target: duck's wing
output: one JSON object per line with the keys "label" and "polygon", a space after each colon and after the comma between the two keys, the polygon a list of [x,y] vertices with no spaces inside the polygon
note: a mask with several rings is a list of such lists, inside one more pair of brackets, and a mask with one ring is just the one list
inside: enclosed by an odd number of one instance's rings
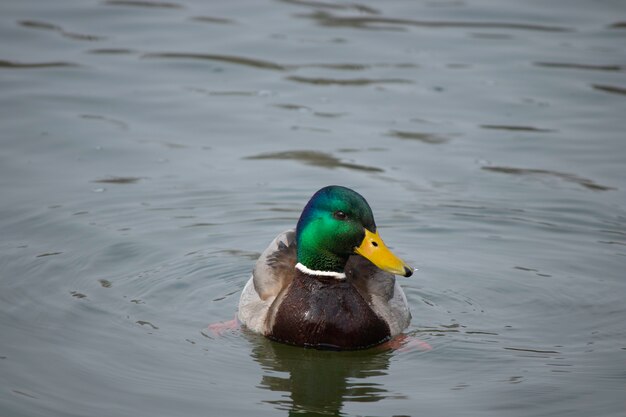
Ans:
{"label": "duck's wing", "polygon": [[372,308],[389,325],[392,338],[397,335],[409,325],[411,315],[406,297],[403,290],[397,282],[396,278],[393,274],[381,270],[368,260],[359,255],[354,255],[349,258],[345,268],[346,277],[355,287]]}
{"label": "duck's wing", "polygon": [[266,323],[269,309],[279,293],[290,284],[296,271],[295,266],[297,258],[295,236],[295,230],[289,230],[278,235],[270,244],[260,256],[255,265],[252,276],[246,284],[241,294],[238,312],[238,319],[249,329],[258,333],[264,333],[266,329]]}
{"label": "duck's wing", "polygon": [[290,229],[278,235],[270,244],[260,256],[255,265],[253,272],[253,279],[254,287],[259,296],[262,300],[266,300],[277,295],[281,290],[290,284],[294,277],[297,260],[295,233],[295,229]]}

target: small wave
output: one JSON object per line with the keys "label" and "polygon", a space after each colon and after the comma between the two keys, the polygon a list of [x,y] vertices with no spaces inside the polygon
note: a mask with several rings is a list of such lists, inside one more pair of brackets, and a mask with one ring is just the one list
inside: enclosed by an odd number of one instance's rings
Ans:
{"label": "small wave", "polygon": [[105,39],[104,37],[93,35],[79,33],[67,31],[61,27],[47,22],[27,20],[23,20],[18,22],[18,24],[24,27],[36,29],[47,30],[51,31],[56,32],[65,37],[77,40],[86,41],[97,41]]}
{"label": "small wave", "polygon": [[25,63],[13,61],[5,60],[0,60],[0,68],[25,69],[45,68],[64,67],[78,67],[79,65],[74,63],[61,61],[43,62],[37,62]]}
{"label": "small wave", "polygon": [[392,130],[386,135],[393,137],[401,139],[410,140],[414,140],[429,144],[441,144],[445,143],[449,141],[449,139],[440,135],[435,134],[418,132],[408,131],[402,131]]}
{"label": "small wave", "polygon": [[581,70],[604,71],[622,71],[626,69],[626,67],[621,65],[601,65],[585,64],[573,63],[551,62],[535,62],[534,65],[537,66],[549,68],[574,69]]}
{"label": "small wave", "polygon": [[103,3],[108,5],[123,6],[144,7],[153,8],[179,9],[183,9],[183,6],[179,4],[170,2],[163,2],[140,0],[107,0]]}
{"label": "small wave", "polygon": [[182,59],[203,60],[224,62],[257,68],[281,71],[285,71],[289,67],[272,62],[239,56],[235,56],[215,54],[178,53],[173,53],[167,52],[165,53],[151,53],[145,54],[141,57],[144,58]]}
{"label": "small wave", "polygon": [[615,188],[613,187],[601,185],[589,179],[583,178],[573,174],[541,169],[533,169],[517,168],[498,166],[486,166],[481,169],[493,172],[524,176],[549,176],[575,183],[591,190],[600,191],[615,190]]}
{"label": "small wave", "polygon": [[410,19],[368,16],[364,17],[360,16],[356,17],[338,17],[326,12],[317,11],[317,12],[301,16],[315,20],[319,25],[331,27],[346,27],[371,30],[403,30],[409,27],[434,28],[459,28],[482,29],[504,29],[549,32],[569,32],[573,30],[565,27],[532,24],[528,23],[498,22],[458,21],[423,21]]}
{"label": "small wave", "polygon": [[319,167],[332,169],[337,168],[345,168],[355,170],[371,172],[384,172],[382,169],[375,167],[344,162],[328,153],[306,150],[299,151],[289,151],[261,154],[244,158],[250,160],[261,160],[265,159],[272,160],[295,160],[308,165]]}
{"label": "small wave", "polygon": [[394,78],[382,79],[356,78],[348,79],[338,79],[315,77],[290,76],[286,78],[288,80],[308,84],[328,86],[329,85],[354,86],[366,86],[376,84],[412,84],[413,81],[405,79]]}
{"label": "small wave", "polygon": [[484,129],[501,130],[524,132],[547,133],[554,132],[554,130],[549,129],[537,128],[532,126],[510,125],[481,125],[480,127]]}
{"label": "small wave", "polygon": [[613,94],[626,95],[626,88],[607,85],[592,84],[592,87],[597,90]]}

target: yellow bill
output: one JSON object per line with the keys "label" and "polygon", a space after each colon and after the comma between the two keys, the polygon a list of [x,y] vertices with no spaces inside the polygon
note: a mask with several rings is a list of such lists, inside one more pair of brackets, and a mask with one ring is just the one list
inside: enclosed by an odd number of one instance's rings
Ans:
{"label": "yellow bill", "polygon": [[385,271],[398,275],[408,277],[412,275],[414,269],[396,256],[388,249],[379,235],[378,232],[373,233],[366,229],[365,230],[365,236],[361,244],[355,250],[356,253],[366,258],[379,268]]}

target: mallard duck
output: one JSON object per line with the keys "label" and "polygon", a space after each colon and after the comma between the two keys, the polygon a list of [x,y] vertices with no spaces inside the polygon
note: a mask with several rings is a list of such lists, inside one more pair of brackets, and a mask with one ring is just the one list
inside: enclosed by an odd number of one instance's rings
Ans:
{"label": "mallard duck", "polygon": [[411,276],[414,270],[390,251],[379,236],[371,209],[365,198],[351,189],[340,186],[327,186],[316,192],[305,206],[295,228],[279,234],[264,251],[255,264],[252,275],[242,291],[238,312],[238,320],[250,330],[282,343],[313,348],[346,350],[367,348],[383,343],[401,333],[409,324],[411,316],[405,294],[396,281],[394,275]]}

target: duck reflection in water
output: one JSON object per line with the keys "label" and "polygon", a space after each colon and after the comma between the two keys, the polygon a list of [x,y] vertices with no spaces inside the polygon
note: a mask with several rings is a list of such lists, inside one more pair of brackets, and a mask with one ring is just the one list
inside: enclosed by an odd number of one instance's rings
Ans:
{"label": "duck reflection in water", "polygon": [[260,387],[268,390],[286,394],[284,399],[264,401],[281,410],[288,410],[290,415],[301,415],[305,412],[309,415],[340,415],[345,402],[373,402],[389,398],[404,398],[404,395],[387,392],[383,385],[373,382],[370,377],[387,375],[390,359],[393,354],[392,350],[373,349],[361,351],[332,351],[312,349],[304,349],[274,342],[247,331],[244,333],[254,345],[251,356],[265,371],[261,378]]}

